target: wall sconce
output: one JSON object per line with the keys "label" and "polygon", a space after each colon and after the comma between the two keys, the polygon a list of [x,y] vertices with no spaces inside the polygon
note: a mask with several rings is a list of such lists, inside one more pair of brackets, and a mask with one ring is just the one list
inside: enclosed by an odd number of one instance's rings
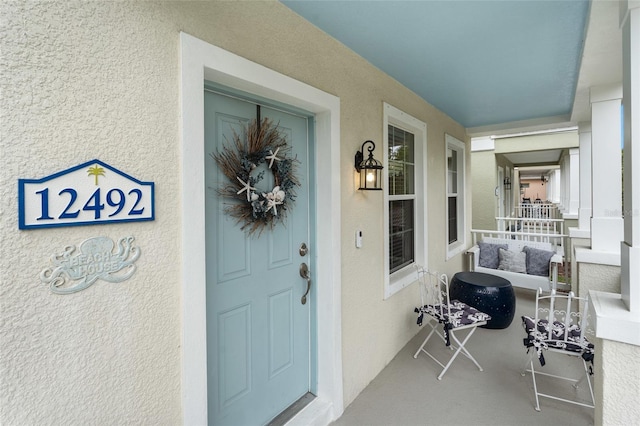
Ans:
{"label": "wall sconce", "polygon": [[[363,143],[360,151],[356,152],[355,157],[355,168],[359,173],[360,177],[359,182],[359,190],[381,190],[382,172],[383,167],[381,163],[373,157],[373,152],[375,148],[374,141],[368,140]],[[364,149],[367,144],[372,145],[366,149],[369,151],[368,159],[364,160]]]}
{"label": "wall sconce", "polygon": [[503,183],[504,189],[507,190],[511,190],[511,179],[509,177],[505,177]]}

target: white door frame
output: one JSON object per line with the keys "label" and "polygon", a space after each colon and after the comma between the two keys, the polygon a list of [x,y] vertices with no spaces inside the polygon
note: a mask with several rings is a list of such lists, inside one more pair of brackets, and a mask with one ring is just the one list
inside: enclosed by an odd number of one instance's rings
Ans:
{"label": "white door frame", "polygon": [[341,328],[340,171],[340,102],[339,98],[184,33],[180,33],[181,55],[182,187],[181,192],[182,214],[182,382],[183,420],[185,425],[207,425],[206,284],[205,227],[204,140],[204,80],[208,80],[309,111],[315,114],[315,172],[322,182],[317,188],[316,215],[323,220],[317,221],[316,293],[317,297],[317,398],[291,420],[300,424],[327,424],[340,416],[343,411]]}

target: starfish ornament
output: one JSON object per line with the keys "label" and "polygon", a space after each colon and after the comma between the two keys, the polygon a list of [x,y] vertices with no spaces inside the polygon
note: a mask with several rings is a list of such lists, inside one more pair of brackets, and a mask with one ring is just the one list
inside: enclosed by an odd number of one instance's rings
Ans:
{"label": "starfish ornament", "polygon": [[276,216],[277,216],[277,205],[283,204],[283,203],[271,198],[267,198],[267,209],[264,211],[266,212],[273,208],[273,215]]}
{"label": "starfish ornament", "polygon": [[237,190],[237,194],[241,194],[242,192],[246,191],[247,199],[248,202],[251,201],[251,190],[255,190],[256,188],[250,186],[250,181],[248,178],[248,182],[245,182],[237,176],[237,180],[244,186],[238,192]]}
{"label": "starfish ornament", "polygon": [[274,153],[271,149],[270,151],[269,149],[270,155],[265,156],[265,160],[266,159],[270,160],[269,167],[270,169],[272,166],[274,161],[280,161],[281,159],[276,156],[279,150],[279,146]]}

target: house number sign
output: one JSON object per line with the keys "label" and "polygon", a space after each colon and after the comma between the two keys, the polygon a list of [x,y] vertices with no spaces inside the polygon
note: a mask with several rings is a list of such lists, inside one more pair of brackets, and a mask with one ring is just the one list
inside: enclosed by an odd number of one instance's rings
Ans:
{"label": "house number sign", "polygon": [[154,220],[154,183],[140,181],[103,162],[96,159],[40,179],[18,179],[19,213],[19,229],[28,229],[67,226],[90,225],[106,223]]}

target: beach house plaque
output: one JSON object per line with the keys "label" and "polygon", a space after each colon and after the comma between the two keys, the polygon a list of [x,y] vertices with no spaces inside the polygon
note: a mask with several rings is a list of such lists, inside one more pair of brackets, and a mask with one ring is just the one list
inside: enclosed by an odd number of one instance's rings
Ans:
{"label": "beach house plaque", "polygon": [[120,238],[116,244],[113,240],[107,237],[102,236],[88,239],[81,243],[77,249],[74,245],[64,247],[62,251],[51,256],[50,261],[51,265],[43,270],[40,274],[41,281],[49,285],[51,292],[58,294],[71,294],[85,289],[92,285],[98,280],[114,283],[122,282],[130,278],[135,272],[137,268],[135,264],[141,253],[139,248],[133,245],[134,236]]}

